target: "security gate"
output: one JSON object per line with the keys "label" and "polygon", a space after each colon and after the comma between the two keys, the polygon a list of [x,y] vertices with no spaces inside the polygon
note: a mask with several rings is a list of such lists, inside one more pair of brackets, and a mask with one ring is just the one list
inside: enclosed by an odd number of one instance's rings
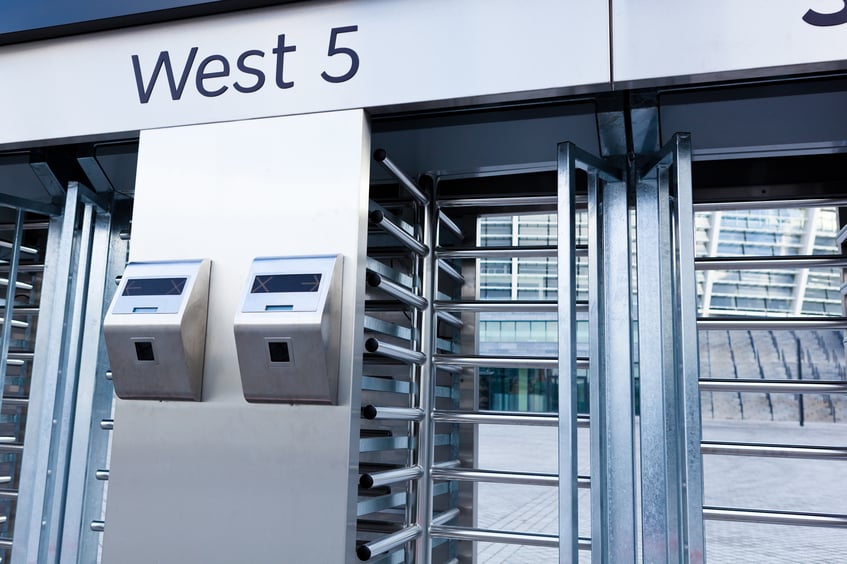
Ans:
{"label": "security gate", "polygon": [[[371,196],[383,195],[383,200],[372,204],[368,283],[390,297],[392,305],[369,298],[367,311],[393,312],[393,326],[374,320],[366,322],[365,332],[389,335],[394,341],[371,335],[366,351],[382,357],[383,365],[366,355],[363,385],[366,394],[386,390],[406,398],[397,403],[364,403],[363,416],[382,425],[362,425],[362,481],[370,487],[384,486],[377,498],[360,490],[359,559],[377,562],[475,562],[475,541],[558,548],[560,562],[576,562],[588,550],[594,562],[635,562],[640,544],[644,559],[652,562],[703,561],[702,478],[700,467],[700,430],[689,138],[678,134],[660,155],[621,167],[595,158],[567,142],[558,146],[558,192],[520,195],[481,190],[470,196],[451,190],[449,176],[422,177],[423,191],[380,150],[375,156],[399,180],[397,185],[371,187]],[[479,528],[474,485],[481,482],[558,486],[558,534]],[[477,426],[483,424],[558,426],[559,474],[502,471],[477,468]],[[480,372],[486,369],[534,369],[558,372],[558,410],[540,413],[497,412],[480,406]],[[558,313],[557,354],[480,354],[479,317],[491,313]],[[480,261],[499,261],[507,275],[525,259],[558,268],[556,286],[536,300],[513,294],[504,300],[480,297]],[[482,244],[477,233],[479,216],[527,213],[558,214],[556,244]],[[590,428],[590,475],[579,475],[577,428]],[[371,473],[370,444],[378,441],[394,453],[388,466]],[[586,369],[590,372],[590,414],[578,414],[578,398]],[[590,514],[579,511],[579,489],[590,489]],[[640,426],[636,424],[636,374],[640,375]],[[488,176],[534,174],[539,170],[501,170]],[[587,341],[578,337],[577,320],[588,325]],[[385,359],[412,368],[385,369]],[[486,177],[478,176],[473,186],[485,186]],[[590,522],[590,536],[579,532]]]}

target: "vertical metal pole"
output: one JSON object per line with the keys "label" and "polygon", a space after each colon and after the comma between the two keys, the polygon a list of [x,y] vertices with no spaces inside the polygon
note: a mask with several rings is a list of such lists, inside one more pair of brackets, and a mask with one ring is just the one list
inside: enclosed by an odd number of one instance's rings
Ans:
{"label": "vertical metal pole", "polygon": [[[105,467],[107,441],[91,440],[96,432],[104,433],[99,428],[99,418],[93,415],[104,407],[96,404],[111,404],[112,385],[103,377],[101,344],[101,329],[104,310],[113,292],[107,290],[110,263],[114,260],[110,252],[112,238],[110,214],[97,214],[95,218],[86,308],[84,318],[71,452],[69,460],[65,512],[61,541],[60,562],[71,564],[78,562],[95,562],[97,554],[95,540],[99,540],[100,534],[93,532],[88,528],[91,518],[86,510],[90,497],[96,506],[98,520],[101,509],[103,484],[95,478],[96,469]],[[108,388],[107,395],[97,388]]]}
{"label": "vertical metal pole", "polygon": [[599,430],[606,449],[606,466],[599,469],[607,473],[603,495],[607,497],[606,513],[604,517],[607,534],[607,554],[604,562],[636,562],[636,510],[635,505],[633,373],[631,349],[631,332],[630,239],[628,198],[626,182],[603,182],[600,206],[602,234],[602,310],[601,322],[604,326],[602,353],[605,358],[600,382],[604,388],[604,427]]}
{"label": "vertical metal pole", "polygon": [[558,438],[559,478],[559,563],[564,564],[578,561],[577,430],[576,325],[576,269],[574,249],[576,245],[575,224],[575,202],[576,180],[575,157],[570,143],[560,143],[558,147],[558,199],[557,203],[558,219],[558,372],[559,388],[558,392],[559,418]]}
{"label": "vertical metal pole", "polygon": [[[418,429],[418,449],[419,463],[424,472],[418,483],[418,490],[416,514],[416,521],[421,527],[422,533],[416,542],[416,557],[415,562],[429,564],[431,560],[431,540],[429,529],[431,523],[433,502],[432,493],[431,469],[434,457],[433,437],[434,427],[431,419],[435,390],[435,368],[432,362],[432,357],[435,347],[435,321],[433,311],[434,278],[436,274],[435,253],[431,252],[423,260],[422,277],[422,294],[428,301],[422,316],[420,329],[421,341],[421,351],[425,352],[427,358],[420,368],[419,395],[419,408],[424,412],[424,418],[420,421]],[[437,215],[430,212],[436,202],[431,201],[426,205],[422,205],[423,225],[423,241],[433,249],[433,221],[437,221]]]}
{"label": "vertical metal pole", "polygon": [[93,205],[85,204],[83,212],[82,225],[76,270],[73,282],[73,296],[66,319],[67,330],[63,345],[63,360],[60,373],[62,377],[57,388],[53,433],[49,468],[52,475],[47,485],[45,505],[46,541],[40,547],[42,562],[58,562],[61,542],[74,417],[74,407],[76,403],[76,388],[78,380],[83,328],[83,316],[87,299],[89,262],[91,257],[91,241],[93,229]]}
{"label": "vertical metal pole", "polygon": [[17,540],[12,547],[12,564],[39,564],[40,545],[47,539],[42,526],[45,508],[48,504],[47,485],[52,476],[49,470],[55,404],[61,366],[61,351],[64,335],[74,241],[74,233],[77,216],[78,190],[75,184],[68,186],[63,216],[51,220],[48,248],[44,262],[53,267],[45,271],[40,306],[40,330],[37,334],[31,380],[30,401],[19,490],[24,493],[18,501],[14,534]]}
{"label": "vertical metal pole", "polygon": [[605,279],[603,268],[603,230],[600,223],[603,217],[602,207],[602,194],[597,175],[588,175],[588,258],[589,346],[589,409],[591,420],[590,428],[591,508],[591,549],[592,563],[601,564],[608,561],[609,543],[609,531],[607,485],[608,449],[605,435],[606,423],[605,405],[606,373],[603,285]]}
{"label": "vertical metal pole", "polygon": [[680,535],[677,462],[681,453],[677,452],[676,397],[674,363],[674,316],[671,278],[673,274],[670,237],[670,206],[668,190],[668,167],[661,167],[659,181],[654,183],[641,182],[636,186],[637,261],[640,400],[642,544],[644,562],[658,563],[682,562],[682,546]]}
{"label": "vertical metal pole", "polygon": [[20,249],[23,231],[24,210],[18,209],[16,215],[15,229],[11,256],[9,262],[9,269],[7,287],[5,296],[4,319],[0,341],[0,403],[4,394],[10,341],[11,339],[15,294],[21,250]]}
{"label": "vertical metal pole", "polygon": [[700,445],[702,436],[700,406],[697,320],[696,286],[694,263],[694,222],[691,172],[691,142],[689,134],[676,134],[673,139],[672,196],[676,205],[672,208],[674,230],[673,235],[677,269],[675,279],[678,285],[675,292],[680,323],[676,333],[679,344],[679,353],[676,360],[680,395],[678,401],[683,410],[679,423],[685,432],[680,434],[679,450],[684,454],[682,496],[685,501],[683,509],[683,521],[686,541],[685,561],[694,563],[703,562],[705,558],[702,502],[703,498],[703,475]]}

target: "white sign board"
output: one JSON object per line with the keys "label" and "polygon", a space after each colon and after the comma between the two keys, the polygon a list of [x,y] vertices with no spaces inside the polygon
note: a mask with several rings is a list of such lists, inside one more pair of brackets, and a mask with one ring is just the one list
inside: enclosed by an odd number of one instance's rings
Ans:
{"label": "white sign board", "polygon": [[484,96],[514,92],[554,90],[609,82],[608,2],[567,2],[560,0],[344,0],[332,2],[311,2],[0,48],[0,144],[221,121]]}
{"label": "white sign board", "polygon": [[830,63],[847,59],[847,2],[842,0],[673,0],[613,0],[614,37],[613,42],[614,63],[612,76],[617,83],[661,78],[738,72],[773,67]]}

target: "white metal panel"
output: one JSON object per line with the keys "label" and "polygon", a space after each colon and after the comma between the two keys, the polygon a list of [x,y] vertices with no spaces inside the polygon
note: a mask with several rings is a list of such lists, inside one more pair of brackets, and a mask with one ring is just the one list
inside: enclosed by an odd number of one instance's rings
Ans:
{"label": "white metal panel", "polygon": [[684,2],[672,0],[613,0],[613,74],[615,82],[719,73],[774,67],[842,61],[847,47],[847,24],[822,27],[807,23],[803,16],[811,9],[824,13],[838,13],[845,5],[837,0],[691,0]]}
{"label": "white metal panel", "polygon": [[[355,500],[348,487],[357,464],[358,440],[358,382],[362,345],[362,301],[364,282],[369,136],[362,111],[343,112],[148,131],[141,136],[131,252],[131,261],[176,260],[204,254],[212,260],[203,401],[198,403],[117,401],[103,553],[105,563],[343,562],[354,554],[352,506]],[[242,396],[232,323],[240,303],[244,281],[253,257],[328,253],[344,254],[341,371],[338,406],[247,404]]]}
{"label": "white metal panel", "polygon": [[[596,0],[589,2],[482,0],[340,0],[329,2],[310,2],[0,48],[0,73],[7,87],[0,90],[0,144],[250,118],[574,87],[609,83],[609,51],[608,2]],[[328,57],[333,29],[354,27],[356,31],[337,32],[335,48],[354,50],[360,65],[349,81],[328,82],[321,73],[340,78],[352,70],[352,54],[340,52]],[[178,96],[171,95],[165,69],[150,91],[154,65],[166,51]],[[150,93],[148,102],[142,104],[132,57],[137,56],[141,90]],[[188,67],[193,47],[197,49]]]}

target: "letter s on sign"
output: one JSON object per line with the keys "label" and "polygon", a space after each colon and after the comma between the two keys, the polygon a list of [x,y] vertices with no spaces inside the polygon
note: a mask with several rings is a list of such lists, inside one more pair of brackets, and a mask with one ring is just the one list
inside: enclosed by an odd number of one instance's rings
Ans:
{"label": "letter s on sign", "polygon": [[814,26],[826,27],[829,26],[841,25],[847,23],[847,0],[843,0],[843,8],[837,12],[831,13],[820,13],[810,9],[806,13],[803,17],[804,21]]}
{"label": "letter s on sign", "polygon": [[345,26],[347,27],[332,28],[329,42],[328,53],[329,57],[336,55],[347,55],[350,59],[350,67],[347,72],[339,76],[333,76],[324,71],[320,74],[325,81],[332,83],[340,83],[351,79],[357,73],[359,66],[359,56],[353,49],[346,47],[337,47],[338,36],[343,33],[358,32],[358,26]]}

